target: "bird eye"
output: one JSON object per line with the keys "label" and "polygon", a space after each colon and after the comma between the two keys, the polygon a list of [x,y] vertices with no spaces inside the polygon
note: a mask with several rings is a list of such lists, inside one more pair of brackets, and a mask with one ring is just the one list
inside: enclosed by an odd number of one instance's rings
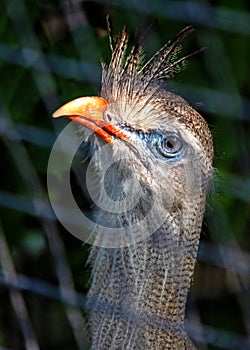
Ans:
{"label": "bird eye", "polygon": [[175,135],[168,135],[164,137],[157,143],[157,149],[160,154],[165,157],[169,158],[173,158],[180,154],[183,148],[183,142],[181,138],[179,136]]}

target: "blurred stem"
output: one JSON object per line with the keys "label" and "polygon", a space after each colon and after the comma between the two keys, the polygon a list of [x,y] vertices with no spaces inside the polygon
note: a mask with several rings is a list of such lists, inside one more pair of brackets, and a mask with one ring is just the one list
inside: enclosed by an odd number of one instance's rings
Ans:
{"label": "blurred stem", "polygon": [[[28,350],[38,350],[40,349],[32,323],[22,294],[19,290],[10,289],[10,296],[11,302],[16,314],[23,336],[24,337],[25,347]],[[10,252],[2,227],[0,222],[0,261],[3,273],[6,280],[11,280],[16,283],[17,277],[13,261],[12,260]]]}

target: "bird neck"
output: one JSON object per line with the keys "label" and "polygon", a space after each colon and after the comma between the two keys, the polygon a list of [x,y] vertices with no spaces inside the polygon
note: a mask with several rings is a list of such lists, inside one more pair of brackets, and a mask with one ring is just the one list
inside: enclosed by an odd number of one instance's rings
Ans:
{"label": "bird neck", "polygon": [[[191,206],[178,211],[173,215],[171,223],[165,223],[157,231],[144,241],[128,247],[112,249],[93,247],[91,253],[92,269],[92,284],[88,297],[88,306],[91,311],[91,324],[93,340],[93,349],[110,349],[113,343],[118,348],[132,349],[134,345],[136,349],[193,349],[193,345],[188,340],[184,331],[184,323],[185,307],[195,264],[200,231],[204,208],[204,201],[198,201]],[[177,344],[175,348],[173,344]]]}

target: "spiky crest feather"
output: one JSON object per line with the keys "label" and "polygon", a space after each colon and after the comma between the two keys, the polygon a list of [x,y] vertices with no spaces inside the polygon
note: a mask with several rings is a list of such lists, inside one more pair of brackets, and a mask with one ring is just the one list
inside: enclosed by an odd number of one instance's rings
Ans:
{"label": "spiky crest feather", "polygon": [[125,27],[124,27],[120,38],[117,39],[116,44],[114,44],[114,38],[112,32],[111,22],[108,20],[108,30],[112,55],[110,63],[108,67],[103,66],[104,69],[102,82],[103,90],[111,90],[109,94],[119,96],[118,91],[122,89],[123,93],[133,90],[134,85],[138,79],[143,83],[140,88],[144,93],[148,86],[153,84],[160,80],[169,78],[182,69],[187,58],[197,53],[198,51],[177,59],[178,56],[181,50],[181,42],[189,35],[193,32],[194,28],[191,25],[185,28],[173,39],[168,42],[148,61],[143,66],[142,63],[143,52],[141,44],[141,41],[137,36],[131,50],[128,53],[128,43],[129,37]]}

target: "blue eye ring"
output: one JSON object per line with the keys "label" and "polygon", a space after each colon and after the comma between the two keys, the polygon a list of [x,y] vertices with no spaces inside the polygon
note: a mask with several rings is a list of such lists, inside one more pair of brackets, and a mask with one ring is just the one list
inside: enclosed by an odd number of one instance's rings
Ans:
{"label": "blue eye ring", "polygon": [[131,134],[135,134],[137,138],[145,142],[150,149],[156,157],[162,159],[164,158],[169,161],[173,161],[180,160],[185,153],[187,144],[186,143],[177,129],[164,127],[160,130],[149,130],[147,133],[142,130],[137,130],[133,129],[130,125],[124,124],[119,126],[121,126],[123,130],[128,132]]}

